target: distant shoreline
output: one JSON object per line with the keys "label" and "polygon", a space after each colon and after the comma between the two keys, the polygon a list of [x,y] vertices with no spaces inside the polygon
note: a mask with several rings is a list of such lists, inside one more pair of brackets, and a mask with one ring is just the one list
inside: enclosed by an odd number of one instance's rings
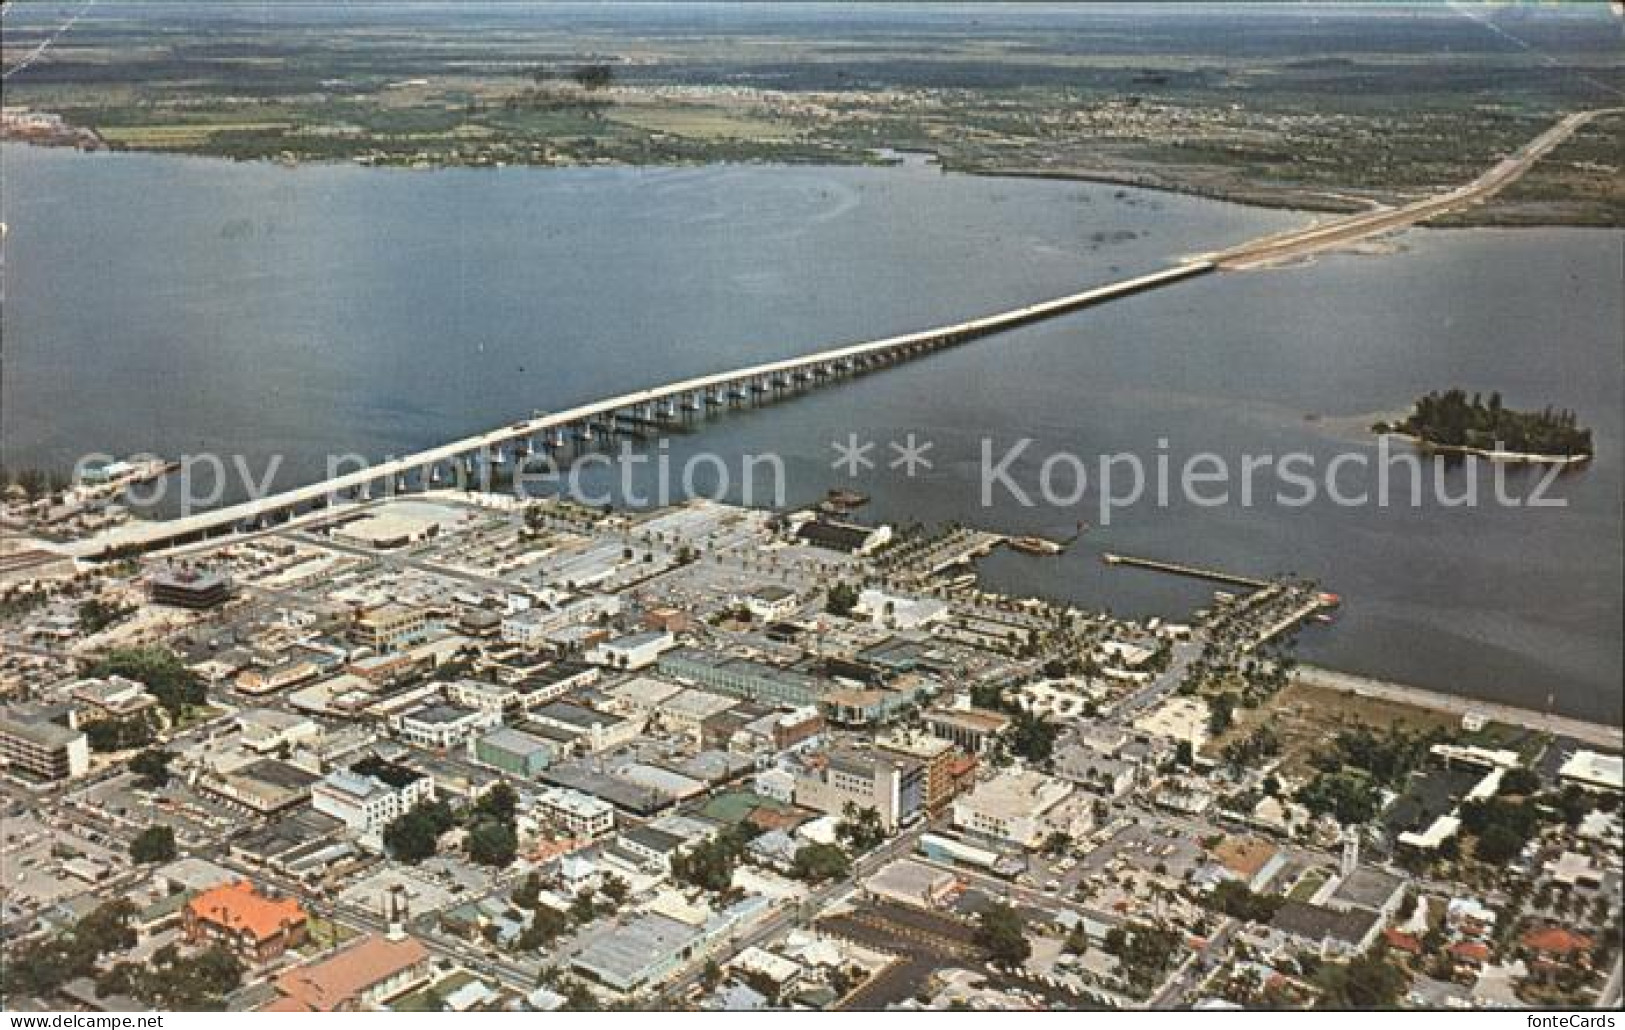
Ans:
{"label": "distant shoreline", "polygon": [[[514,169],[561,170],[595,168],[682,169],[744,165],[765,167],[812,168],[898,167],[900,162],[850,158],[835,152],[806,160],[785,156],[763,159],[719,157],[715,160],[631,161],[554,163],[522,162],[494,164],[441,161],[414,165],[389,162],[370,164],[342,158],[299,160],[291,165],[272,154],[245,156],[207,150],[115,145],[86,149],[9,136],[0,138],[0,143],[57,150],[79,149],[82,153],[135,154],[195,158],[244,164],[263,163],[295,168],[301,165],[423,171],[458,169]],[[1264,210],[1346,215],[1372,210],[1378,201],[1365,204],[1321,190],[1287,191],[1279,194],[1245,190],[1229,191],[1121,173],[1012,168],[946,164],[932,151],[910,149],[898,152],[930,154],[942,172],[991,179],[1020,179],[1102,184],[1144,190]],[[1588,216],[1527,218],[1514,211],[1482,207],[1418,224],[1417,228],[1448,229],[1622,229],[1625,222]]]}

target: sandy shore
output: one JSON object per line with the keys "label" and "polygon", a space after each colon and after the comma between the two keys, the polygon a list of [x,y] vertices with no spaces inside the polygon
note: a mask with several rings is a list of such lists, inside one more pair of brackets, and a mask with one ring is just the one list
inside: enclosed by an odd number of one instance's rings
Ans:
{"label": "sandy shore", "polygon": [[1524,452],[1492,450],[1456,445],[1435,444],[1413,434],[1392,430],[1377,434],[1402,438],[1425,451],[1476,456],[1499,462],[1552,464],[1564,465],[1581,464],[1592,460],[1593,455],[1554,455]]}

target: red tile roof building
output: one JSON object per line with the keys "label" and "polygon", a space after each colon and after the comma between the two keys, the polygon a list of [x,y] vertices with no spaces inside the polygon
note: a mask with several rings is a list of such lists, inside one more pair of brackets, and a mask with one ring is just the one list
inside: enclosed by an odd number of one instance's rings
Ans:
{"label": "red tile roof building", "polygon": [[285,972],[274,981],[279,997],[262,1007],[260,1011],[277,1012],[371,1011],[428,981],[433,971],[429,954],[422,943],[411,937],[370,935],[326,958]]}
{"label": "red tile roof building", "polygon": [[308,927],[308,917],[296,899],[261,895],[250,881],[238,880],[203,891],[187,903],[183,918],[186,939],[193,944],[219,942],[251,962],[266,962],[305,941]]}

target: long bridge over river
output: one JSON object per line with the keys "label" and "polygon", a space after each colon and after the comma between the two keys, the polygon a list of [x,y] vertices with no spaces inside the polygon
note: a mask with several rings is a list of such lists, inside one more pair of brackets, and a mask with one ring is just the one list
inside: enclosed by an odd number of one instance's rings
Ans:
{"label": "long bridge over river", "polygon": [[719,409],[756,404],[927,355],[931,352],[1221,270],[1240,269],[1300,256],[1394,230],[1480,202],[1517,179],[1537,160],[1602,111],[1573,113],[1470,184],[1406,205],[1319,223],[1112,284],[946,326],[828,349],[812,354],[664,384],[552,413],[541,413],[494,430],[257,499],[165,521],[134,522],[63,548],[70,555],[95,561],[200,540],[327,507],[337,498],[405,484],[414,475],[424,487],[435,484],[443,474],[466,479],[478,470],[528,458],[539,449],[550,450],[621,433],[653,431]]}

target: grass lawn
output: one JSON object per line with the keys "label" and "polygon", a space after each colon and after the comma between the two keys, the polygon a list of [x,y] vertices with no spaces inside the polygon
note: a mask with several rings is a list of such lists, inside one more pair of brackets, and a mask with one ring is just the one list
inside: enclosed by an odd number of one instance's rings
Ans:
{"label": "grass lawn", "polygon": [[1364,727],[1377,731],[1400,729],[1417,734],[1433,729],[1455,730],[1461,725],[1457,715],[1408,704],[1362,697],[1347,692],[1293,682],[1280,690],[1257,709],[1238,710],[1234,725],[1224,734],[1209,743],[1203,752],[1217,756],[1229,742],[1247,737],[1259,725],[1272,727],[1282,743],[1283,770],[1289,775],[1302,776],[1310,771],[1309,758],[1326,750],[1328,743],[1342,730]]}
{"label": "grass lawn", "polygon": [[1292,889],[1287,897],[1291,900],[1307,903],[1325,883],[1328,875],[1317,868],[1306,873]]}

